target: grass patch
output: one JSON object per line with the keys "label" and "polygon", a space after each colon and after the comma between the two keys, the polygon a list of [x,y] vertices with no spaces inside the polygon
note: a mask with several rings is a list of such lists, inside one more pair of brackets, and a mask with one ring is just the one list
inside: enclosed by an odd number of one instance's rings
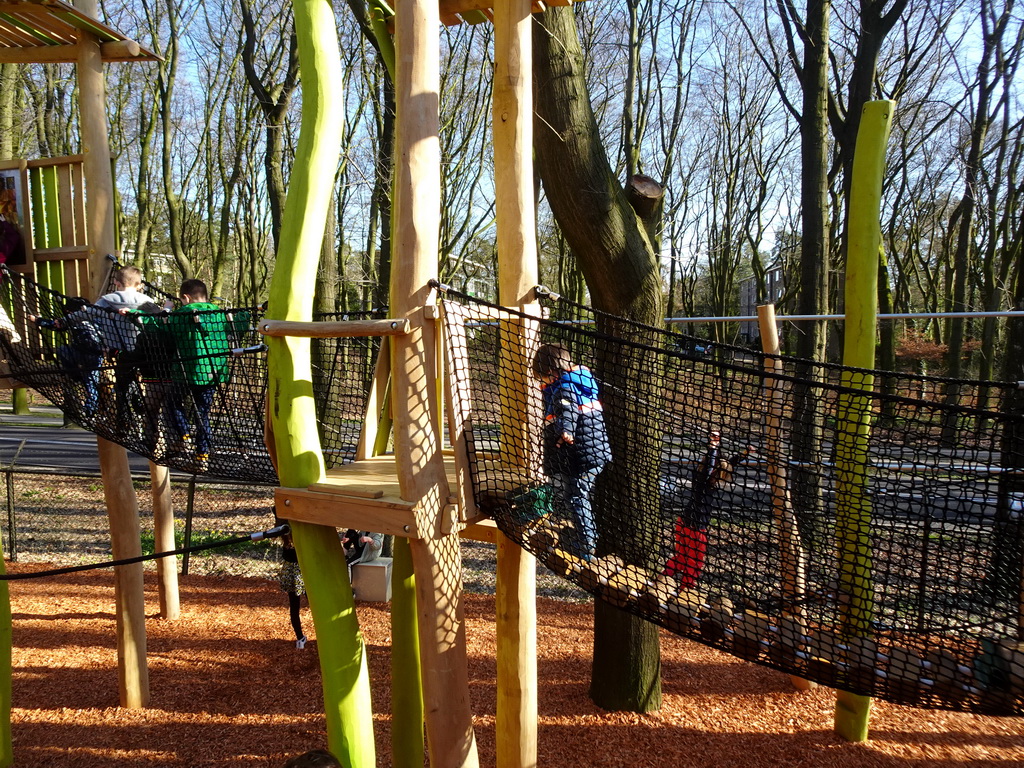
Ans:
{"label": "grass patch", "polygon": [[[190,546],[200,546],[210,544],[227,539],[235,538],[238,534],[222,531],[212,530],[192,529]],[[212,549],[192,553],[193,557],[212,556],[216,554],[225,555],[231,554],[242,555],[251,553],[253,546],[251,542],[246,541]],[[147,555],[155,553],[155,536],[153,530],[142,530],[141,535],[142,554]],[[186,547],[183,527],[176,524],[175,529],[175,549]]]}

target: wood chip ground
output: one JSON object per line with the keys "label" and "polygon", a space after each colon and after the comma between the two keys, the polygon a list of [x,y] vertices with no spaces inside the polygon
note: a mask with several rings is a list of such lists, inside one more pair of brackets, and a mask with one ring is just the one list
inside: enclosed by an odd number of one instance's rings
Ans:
{"label": "wood chip ground", "polygon": [[[129,711],[118,706],[112,577],[108,570],[10,583],[14,629],[12,713],[15,763],[19,768],[280,767],[288,757],[326,744],[315,637],[304,650],[297,650],[291,637],[285,598],[274,582],[259,578],[189,576],[181,581],[182,618],[175,621],[158,620],[155,576],[147,572],[147,628],[151,706]],[[823,766],[924,768],[934,766],[1024,766],[1024,720],[921,710],[874,702],[870,742],[850,745],[832,733],[834,694],[826,689],[797,693],[785,676],[665,633],[663,637],[664,707],[649,715],[604,712],[586,697],[590,674],[592,606],[542,598],[539,602],[539,766],[554,768],[597,766],[609,768]],[[473,593],[466,598],[472,699],[481,766],[494,766],[495,659],[494,598]],[[369,647],[379,766],[389,766],[389,618],[386,604],[358,605],[359,618]],[[41,564],[11,564],[10,571],[39,570]],[[304,623],[312,637],[312,621],[304,607]]]}

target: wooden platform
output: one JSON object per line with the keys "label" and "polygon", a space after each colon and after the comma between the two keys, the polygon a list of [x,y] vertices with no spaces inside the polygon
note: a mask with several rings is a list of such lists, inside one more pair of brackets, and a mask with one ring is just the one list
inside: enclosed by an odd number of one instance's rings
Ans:
{"label": "wooden platform", "polygon": [[[355,462],[329,470],[326,479],[307,488],[279,488],[274,492],[278,516],[287,519],[341,528],[372,531],[412,538],[422,538],[428,522],[416,504],[402,499],[393,455],[385,455]],[[454,457],[446,457],[446,471],[451,482],[455,470]]]}
{"label": "wooden platform", "polygon": [[[340,528],[367,530],[411,538],[423,538],[437,521],[427,520],[424,511],[415,503],[402,499],[393,455],[384,455],[354,462],[328,470],[325,480],[305,488],[277,488],[274,495],[280,518]],[[444,460],[451,496],[444,500],[443,527],[450,531],[457,526],[464,537],[481,541],[496,542],[497,529],[492,520],[479,516],[468,520],[457,495],[457,467],[454,455],[446,454]],[[481,483],[485,493],[497,494],[500,487],[509,488],[525,480],[525,475],[517,470],[482,468],[483,476]]]}

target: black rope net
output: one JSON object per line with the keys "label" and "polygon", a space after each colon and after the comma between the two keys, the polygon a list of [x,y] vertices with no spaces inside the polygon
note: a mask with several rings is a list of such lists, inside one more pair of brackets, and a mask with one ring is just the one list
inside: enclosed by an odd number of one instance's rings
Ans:
{"label": "black rope net", "polygon": [[[264,413],[267,391],[266,348],[256,327],[263,315],[262,307],[216,308],[212,305],[163,309],[163,297],[125,314],[68,297],[21,274],[5,270],[0,277],[0,300],[6,319],[0,318],[0,358],[6,358],[10,378],[38,390],[78,425],[155,462],[186,472],[276,485],[276,474],[264,443]],[[313,390],[323,451],[328,468],[354,459],[379,346],[376,338],[313,339]],[[380,312],[328,317],[324,319],[357,319],[381,316]]]}
{"label": "black rope net", "polygon": [[449,290],[443,298],[455,407],[465,438],[477,503],[502,530],[556,572],[598,597],[678,633],[752,661],[836,688],[907,704],[999,714],[1024,714],[1024,617],[1022,594],[1024,424],[1017,385],[960,381],[855,369],[760,354],[630,322],[558,300],[544,301],[542,319],[500,309]]}

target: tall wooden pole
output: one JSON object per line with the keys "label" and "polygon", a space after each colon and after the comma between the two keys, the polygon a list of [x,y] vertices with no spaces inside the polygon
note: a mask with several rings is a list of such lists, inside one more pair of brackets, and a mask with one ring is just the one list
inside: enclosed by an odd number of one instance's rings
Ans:
{"label": "tall wooden pole", "polygon": [[[150,461],[149,465],[152,493],[154,536],[154,548],[158,553],[175,549],[174,522],[170,477],[168,468]],[[165,557],[157,560],[158,588],[158,597],[161,619],[177,619],[180,615],[179,589],[176,557]]]}
{"label": "tall wooden pole", "polygon": [[[114,203],[115,199],[110,159],[103,64],[99,42],[92,34],[79,32],[77,69],[86,197],[87,240],[90,245],[90,278],[94,297],[101,294],[106,254],[115,254]],[[146,661],[145,610],[142,563],[115,568],[115,584],[120,702],[124,707],[145,707],[149,700],[148,668]],[[141,546],[138,507],[125,448],[97,437],[98,451],[111,533],[112,554],[116,560],[141,556]],[[96,0],[79,0],[75,7],[94,17],[99,14]]]}
{"label": "tall wooden pole", "polygon": [[[510,0],[494,4],[495,68],[493,91],[493,124],[498,253],[499,304],[518,308],[534,302],[533,290],[538,281],[532,154],[532,83],[531,0]],[[496,580],[497,664],[496,757],[497,768],[531,768],[537,764],[536,568],[535,557],[502,534],[498,535]],[[508,337],[520,343],[502,344],[503,353],[516,356],[520,365],[502,365],[507,378],[503,382],[503,456],[520,467],[529,467],[538,424],[522,415],[531,413],[530,398],[536,387],[521,362],[530,358],[532,330],[520,327],[517,336],[513,327]]]}
{"label": "tall wooden pole", "polygon": [[[782,437],[783,395],[779,380],[770,375],[782,371],[779,340],[773,304],[757,306],[762,349],[766,355],[765,368],[768,378],[767,407],[765,415],[767,470],[771,492],[774,524],[779,536],[780,566],[782,593],[783,617],[803,635],[805,630],[801,606],[806,588],[806,561],[789,492],[787,467]],[[792,675],[791,680],[796,688],[807,691],[814,683]]]}
{"label": "tall wooden pole", "polygon": [[396,137],[394,251],[390,297],[391,316],[409,318],[411,333],[393,339],[393,406],[396,465],[403,498],[420,503],[425,524],[424,538],[409,541],[415,574],[426,727],[431,764],[448,768],[478,765],[469,699],[465,626],[461,602],[462,586],[460,543],[456,532],[443,532],[442,511],[449,494],[438,431],[440,404],[436,382],[440,372],[434,323],[426,317],[425,305],[432,299],[428,281],[437,276],[440,186],[439,111],[439,12],[437,0],[409,0],[397,5],[395,23],[397,132]]}
{"label": "tall wooden pole", "polygon": [[[848,249],[845,289],[846,320],[843,365],[870,370],[874,367],[877,317],[877,274],[881,244],[880,211],[885,154],[895,103],[891,101],[874,101],[864,106],[856,144],[849,202]],[[839,435],[836,456],[837,545],[839,561],[839,592],[842,609],[842,634],[851,641],[870,637],[873,608],[871,577],[872,566],[868,444],[871,428],[871,400],[869,396],[843,393],[840,397],[837,419]],[[868,736],[870,698],[843,691],[838,691],[834,730],[849,741],[865,741]],[[844,370],[842,383],[846,387],[871,392],[873,377]]]}

